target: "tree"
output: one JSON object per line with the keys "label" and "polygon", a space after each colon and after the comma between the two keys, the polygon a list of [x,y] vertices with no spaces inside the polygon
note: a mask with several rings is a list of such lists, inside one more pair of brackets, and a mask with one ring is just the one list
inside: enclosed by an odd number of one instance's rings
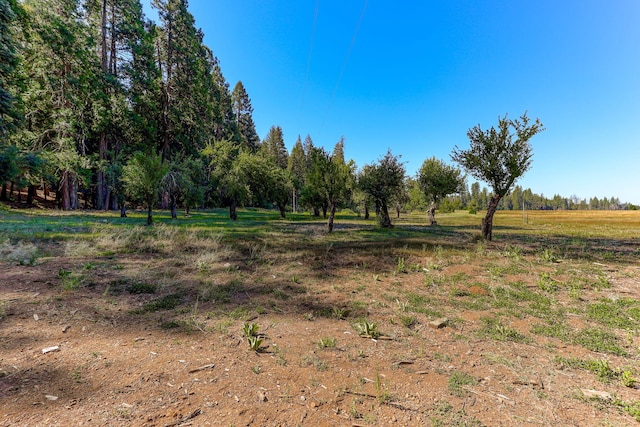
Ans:
{"label": "tree", "polygon": [[430,202],[430,206],[427,211],[429,220],[431,225],[437,225],[435,218],[435,212],[442,200],[451,194],[458,193],[464,184],[464,178],[459,169],[448,165],[441,161],[433,157],[424,161],[418,173],[417,180],[420,187],[424,195]]}
{"label": "tree", "polygon": [[291,177],[293,188],[293,201],[292,203],[294,212],[296,212],[301,189],[304,188],[306,172],[306,158],[300,137],[299,136],[291,151],[291,153],[288,159],[288,164],[287,169]]}
{"label": "tree", "polygon": [[168,171],[162,179],[161,187],[169,197],[169,202],[172,219],[177,218],[177,207],[179,203],[182,203],[185,209],[185,215],[189,215],[189,209],[197,204],[202,202],[204,196],[203,175],[203,168],[201,162],[197,159],[193,157],[176,156],[169,166]]}
{"label": "tree", "polygon": [[237,209],[238,205],[247,199],[250,192],[244,175],[243,160],[239,160],[241,152],[240,148],[230,140],[221,140],[214,143],[209,143],[202,152],[202,154],[208,163],[206,180],[210,187],[209,192],[216,197],[218,204],[225,206],[229,206],[229,216],[233,221],[237,220]]}
{"label": "tree", "polygon": [[279,126],[272,126],[264,141],[262,142],[261,149],[265,157],[269,158],[279,167],[283,170],[287,168],[289,155],[285,146],[282,128]]}
{"label": "tree", "polygon": [[14,127],[19,115],[16,108],[14,94],[11,93],[10,88],[14,79],[14,74],[18,65],[17,42],[14,36],[13,27],[16,16],[12,7],[18,7],[13,1],[7,0],[0,0],[0,137],[3,141],[6,140],[10,129]]}
{"label": "tree", "polygon": [[253,109],[250,98],[242,82],[238,81],[231,94],[232,105],[232,109],[236,122],[241,145],[246,148],[251,152],[255,152],[260,144],[260,140],[256,131],[254,122],[252,117]]}
{"label": "tree", "polygon": [[312,188],[314,193],[322,197],[329,211],[329,215],[327,227],[330,234],[333,230],[335,216],[338,204],[347,200],[351,191],[353,179],[353,163],[347,164],[337,156],[333,156],[321,148],[311,148],[311,168],[307,176],[308,187]]}
{"label": "tree", "polygon": [[23,3],[29,15],[23,30],[24,34],[23,48],[25,80],[21,95],[27,120],[16,137],[22,144],[21,149],[32,152],[42,151],[42,156],[55,168],[60,204],[63,209],[75,209],[80,205],[77,196],[79,186],[88,182],[90,178],[86,173],[91,166],[88,138],[95,123],[94,99],[99,96],[99,61],[93,50],[93,43],[78,0],[28,0]]}
{"label": "tree", "polygon": [[366,165],[360,174],[359,187],[366,193],[371,196],[375,204],[377,214],[379,223],[383,228],[391,228],[392,225],[388,210],[389,201],[401,191],[403,187],[405,178],[405,169],[404,165],[400,160],[400,156],[394,156],[389,149],[385,156],[378,160],[377,164]]}
{"label": "tree", "polygon": [[482,222],[482,235],[487,240],[492,240],[492,233],[493,217],[500,201],[510,190],[515,182],[519,178],[530,168],[533,154],[529,140],[544,129],[542,124],[538,118],[531,124],[526,112],[518,119],[512,120],[506,115],[498,120],[498,128],[492,127],[484,132],[479,125],[468,130],[467,135],[470,141],[470,149],[462,150],[455,146],[451,158],[475,178],[489,183],[492,188],[493,192],[488,205],[486,215]]}
{"label": "tree", "polygon": [[146,206],[148,211],[147,220],[147,225],[153,224],[152,210],[157,201],[162,181],[168,171],[168,167],[162,160],[161,154],[151,153],[136,152],[126,165],[124,166],[122,179],[127,193],[129,197],[135,200],[141,200]]}

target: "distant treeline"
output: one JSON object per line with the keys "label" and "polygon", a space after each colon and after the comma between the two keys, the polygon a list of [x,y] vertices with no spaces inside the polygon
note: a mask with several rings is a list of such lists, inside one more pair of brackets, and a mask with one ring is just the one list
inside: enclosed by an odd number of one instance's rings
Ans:
{"label": "distant treeline", "polygon": [[[511,193],[502,199],[499,204],[499,210],[629,210],[637,210],[638,206],[628,203],[622,203],[618,197],[602,198],[593,197],[589,199],[582,199],[576,196],[566,197],[555,195],[550,199],[541,194],[536,194],[530,189],[524,189],[520,186],[515,186]],[[451,211],[459,209],[483,210],[487,208],[491,193],[485,186],[481,188],[479,182],[474,182],[470,188],[465,186],[460,194],[449,197],[440,204],[440,211]],[[424,209],[427,205],[418,197],[415,204],[410,202],[407,206],[408,210]],[[417,192],[412,193],[419,196]]]}

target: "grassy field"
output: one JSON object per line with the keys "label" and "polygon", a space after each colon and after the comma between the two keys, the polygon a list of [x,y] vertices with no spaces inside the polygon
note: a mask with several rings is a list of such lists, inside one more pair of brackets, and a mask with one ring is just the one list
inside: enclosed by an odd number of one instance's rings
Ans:
{"label": "grassy field", "polygon": [[[345,212],[337,216],[335,233],[325,234],[325,222],[305,214],[290,214],[282,221],[276,212],[243,209],[234,223],[224,210],[194,212],[190,217],[172,220],[167,212],[156,212],[154,226],[145,227],[145,212],[130,212],[127,219],[111,213],[0,210],[0,331],[8,345],[0,351],[0,401],[6,409],[0,425],[43,425],[52,414],[65,426],[89,414],[102,425],[166,425],[198,412],[198,425],[342,425],[348,420],[353,425],[633,425],[640,416],[637,382],[640,378],[640,213],[636,211],[557,211],[497,212],[494,222],[493,243],[480,240],[479,226],[482,216],[461,212],[437,215],[439,226],[429,227],[424,214],[401,215],[391,230],[380,230],[375,223]],[[178,362],[217,367],[195,383],[192,371],[169,369]],[[56,383],[65,405],[48,402],[33,407]],[[142,384],[124,385],[130,375],[162,379],[155,388]],[[63,349],[48,359],[37,354],[50,343]],[[172,385],[189,382],[194,392],[185,396]],[[103,390],[95,385],[105,378],[123,378]],[[121,396],[125,387],[134,388],[123,407]],[[111,342],[127,343],[126,355]]]}

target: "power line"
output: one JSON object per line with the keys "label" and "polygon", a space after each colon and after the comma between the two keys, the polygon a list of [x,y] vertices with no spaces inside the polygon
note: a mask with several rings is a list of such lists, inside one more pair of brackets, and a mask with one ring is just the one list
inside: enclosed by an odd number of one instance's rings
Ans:
{"label": "power line", "polygon": [[[311,36],[310,44],[309,48],[305,78],[303,91],[298,123],[299,128],[302,119],[302,115],[304,108],[305,99],[307,87],[310,71],[314,40],[318,15],[319,11],[319,0],[316,0]],[[298,129],[298,134],[300,134],[300,129]]]}
{"label": "power line", "polygon": [[334,88],[332,94],[328,107],[322,122],[321,128],[324,127],[324,123],[325,123],[330,111],[343,76],[354,45],[368,4],[368,0],[365,0],[353,35],[348,49],[342,65]]}

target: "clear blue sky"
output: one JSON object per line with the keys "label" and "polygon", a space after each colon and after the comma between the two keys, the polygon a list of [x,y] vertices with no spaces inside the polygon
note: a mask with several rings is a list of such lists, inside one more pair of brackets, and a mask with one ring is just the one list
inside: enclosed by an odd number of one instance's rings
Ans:
{"label": "clear blue sky", "polygon": [[413,176],[425,159],[434,156],[449,162],[453,147],[468,148],[467,130],[479,123],[484,129],[496,124],[498,116],[518,117],[526,110],[531,118],[539,117],[547,130],[533,138],[534,158],[532,169],[517,183],[545,196],[618,197],[624,202],[640,203],[640,1],[636,0],[445,0],[388,1],[376,0],[189,0],[190,11],[205,34],[205,44],[213,50],[231,87],[240,79],[251,97],[258,134],[263,139],[272,125],[282,126],[287,147],[291,149],[298,135],[311,135],[315,144],[329,149],[344,135],[346,157],[354,159],[359,167],[377,160],[389,149],[403,157],[409,174]]}

